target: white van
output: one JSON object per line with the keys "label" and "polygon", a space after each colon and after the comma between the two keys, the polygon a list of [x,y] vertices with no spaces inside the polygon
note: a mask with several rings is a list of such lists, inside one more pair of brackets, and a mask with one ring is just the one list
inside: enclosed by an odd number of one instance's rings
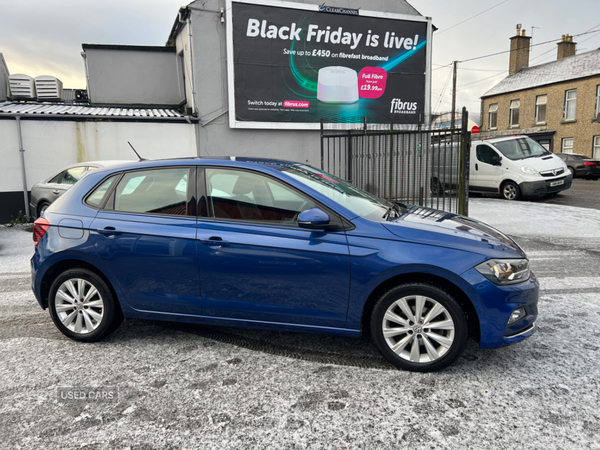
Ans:
{"label": "white van", "polygon": [[511,136],[478,140],[473,140],[471,144],[470,161],[470,171],[469,192],[500,193],[505,199],[515,200],[521,197],[541,196],[549,194],[554,194],[566,189],[570,188],[573,178],[565,163],[558,157],[527,136]]}

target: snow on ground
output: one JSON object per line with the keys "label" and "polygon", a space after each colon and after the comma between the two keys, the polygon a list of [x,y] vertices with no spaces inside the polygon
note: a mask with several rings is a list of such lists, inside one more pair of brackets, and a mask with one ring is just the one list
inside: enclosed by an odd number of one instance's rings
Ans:
{"label": "snow on ground", "polygon": [[469,216],[482,221],[497,228],[506,234],[511,235],[551,238],[564,238],[575,237],[579,239],[584,238],[600,238],[600,210],[582,208],[559,205],[533,203],[524,201],[520,202],[512,202],[500,199],[482,198],[471,198],[469,202]]}
{"label": "snow on ground", "polygon": [[[29,288],[29,259],[33,250],[30,232],[15,228],[0,228],[0,449],[108,449],[119,448],[156,449],[290,448],[439,449],[600,449],[598,438],[600,391],[600,287],[597,274],[600,263],[600,211],[490,199],[472,199],[471,215],[513,236],[526,251],[541,285],[537,333],[526,341],[503,349],[480,351],[472,341],[461,358],[447,370],[427,375],[398,371],[382,360],[369,342],[347,338],[256,330],[183,325],[129,319],[106,341],[83,345],[66,339],[54,328],[47,311],[40,310]],[[58,402],[58,387],[118,387],[117,403]]]}

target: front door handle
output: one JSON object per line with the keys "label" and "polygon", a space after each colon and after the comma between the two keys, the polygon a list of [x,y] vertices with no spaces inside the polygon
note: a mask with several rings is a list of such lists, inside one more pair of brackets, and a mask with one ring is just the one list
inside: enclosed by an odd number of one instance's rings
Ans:
{"label": "front door handle", "polygon": [[122,234],[122,232],[116,230],[116,228],[111,226],[108,226],[103,229],[101,229],[95,230],[100,234],[101,234],[105,236],[117,236]]}
{"label": "front door handle", "polygon": [[230,242],[226,241],[219,237],[211,237],[208,239],[200,239],[200,242],[205,245],[212,246],[229,246]]}
{"label": "front door handle", "polygon": [[476,162],[475,167],[476,172],[478,169],[478,165]]}

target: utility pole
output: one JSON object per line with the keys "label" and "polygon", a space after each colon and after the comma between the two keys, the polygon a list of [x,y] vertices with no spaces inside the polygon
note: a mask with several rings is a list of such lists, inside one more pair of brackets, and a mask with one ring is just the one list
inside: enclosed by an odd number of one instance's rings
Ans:
{"label": "utility pole", "polygon": [[454,61],[453,64],[453,78],[452,99],[451,122],[451,129],[455,129],[455,121],[456,99],[456,93],[457,71],[457,67],[458,61]]}

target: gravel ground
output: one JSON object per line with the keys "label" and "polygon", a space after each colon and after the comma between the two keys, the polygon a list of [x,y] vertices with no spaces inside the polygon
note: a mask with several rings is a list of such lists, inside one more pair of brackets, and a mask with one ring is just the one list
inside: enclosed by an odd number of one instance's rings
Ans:
{"label": "gravel ground", "polygon": [[[161,448],[279,448],[542,449],[599,449],[600,281],[597,276],[600,259],[600,211],[544,204],[514,203],[491,199],[476,199],[471,201],[471,214],[516,237],[528,253],[542,285],[538,334],[519,344],[499,350],[480,350],[471,342],[463,356],[447,370],[427,375],[397,371],[384,361],[368,342],[346,338],[128,320],[109,338],[101,343],[83,344],[68,340],[54,328],[47,311],[40,310],[30,290],[29,260],[33,247],[31,233],[19,228],[0,228],[0,448],[48,449]],[[119,393],[111,402],[59,401],[59,388],[89,391],[91,387]]]}

